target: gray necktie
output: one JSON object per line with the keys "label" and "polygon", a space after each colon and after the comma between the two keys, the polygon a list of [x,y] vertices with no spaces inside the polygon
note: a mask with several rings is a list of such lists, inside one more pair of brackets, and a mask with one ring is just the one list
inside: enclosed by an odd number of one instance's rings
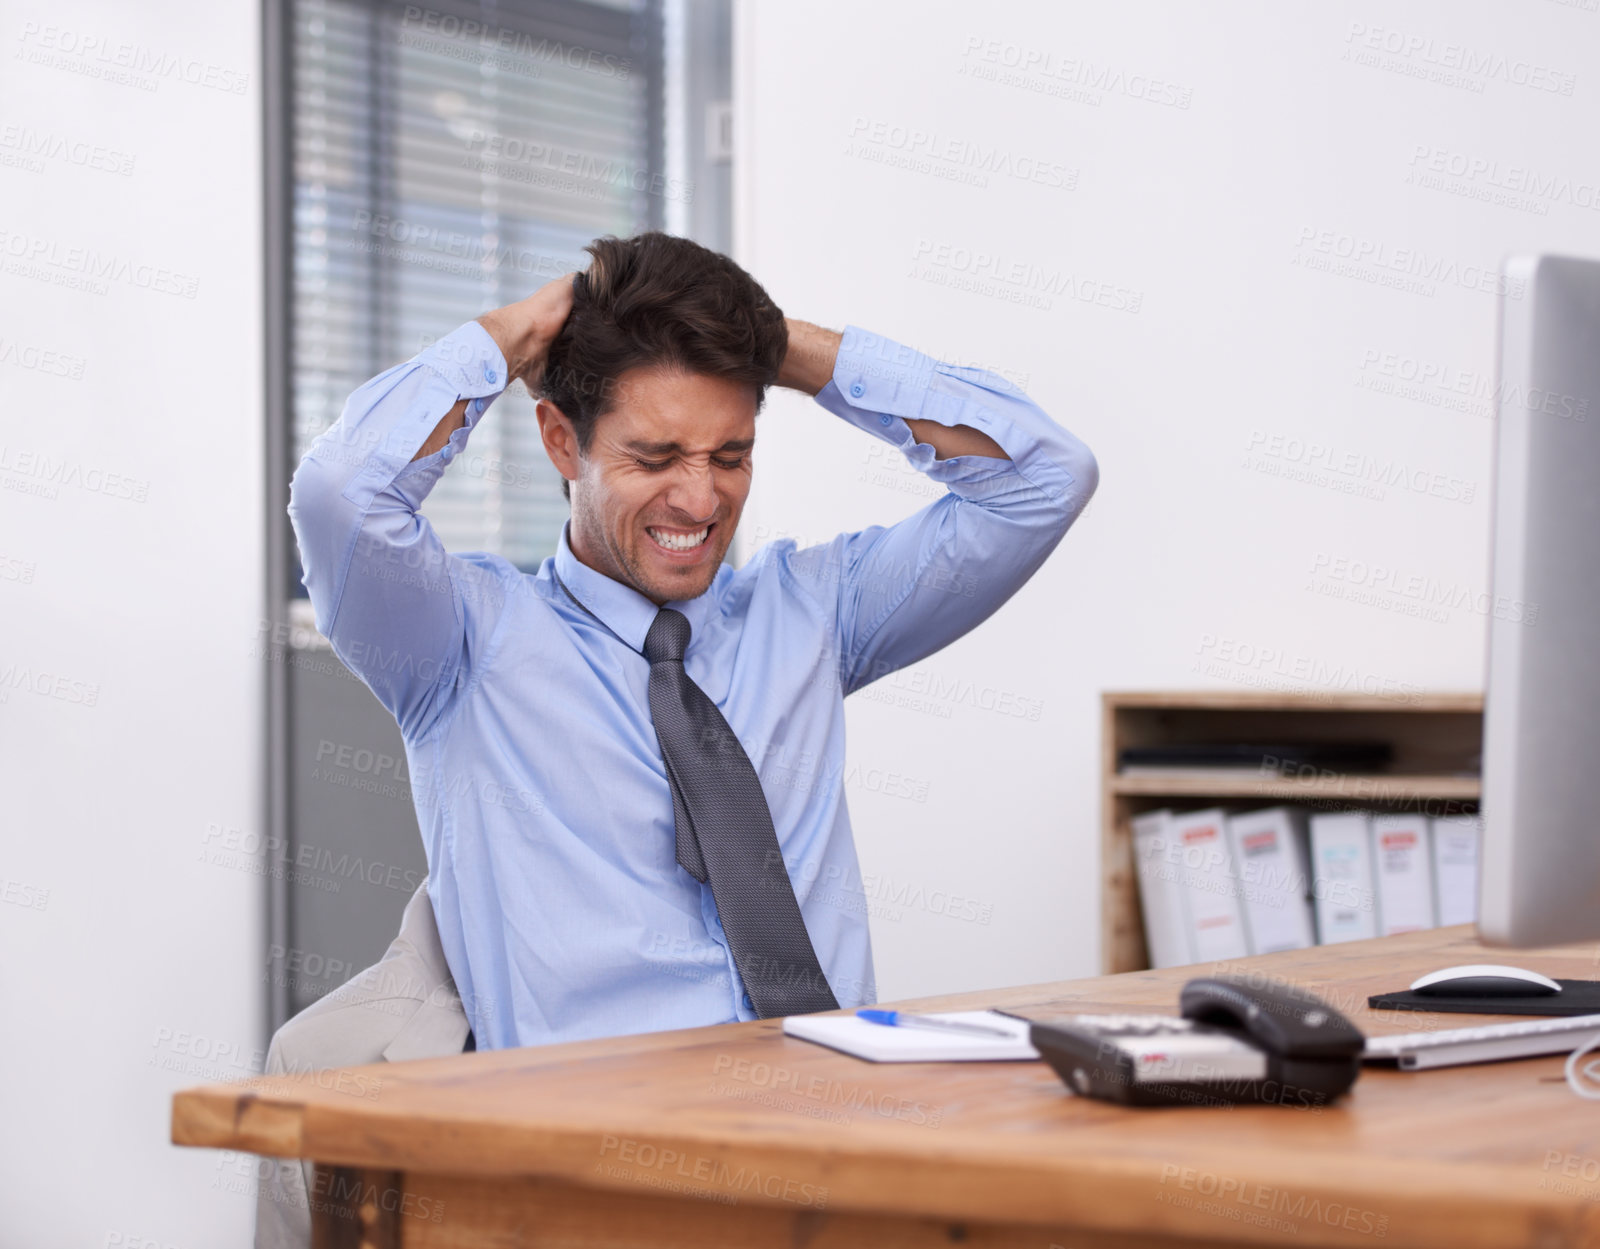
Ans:
{"label": "gray necktie", "polygon": [[837,1009],[838,1005],[820,967],[784,865],[767,804],[756,773],[740,742],[712,700],[688,677],[682,660],[692,633],[688,619],[676,610],[662,607],[648,631],[643,652],[650,664],[649,702],[674,801],[678,862],[698,880],[710,883],[718,914],[744,985],[759,1018]]}

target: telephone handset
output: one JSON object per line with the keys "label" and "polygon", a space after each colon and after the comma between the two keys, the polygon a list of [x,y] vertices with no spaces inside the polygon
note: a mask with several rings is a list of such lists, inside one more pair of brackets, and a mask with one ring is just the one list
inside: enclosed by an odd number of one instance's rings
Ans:
{"label": "telephone handset", "polygon": [[1135,1014],[1085,1015],[1030,1026],[1030,1041],[1071,1090],[1083,1095],[1135,1105],[1206,1105],[1248,1103],[1311,1107],[1326,1104],[1347,1091],[1358,1075],[1365,1038],[1344,1016],[1310,993],[1281,985],[1260,985],[1242,977],[1219,976],[1189,980],[1180,993],[1180,1017]]}

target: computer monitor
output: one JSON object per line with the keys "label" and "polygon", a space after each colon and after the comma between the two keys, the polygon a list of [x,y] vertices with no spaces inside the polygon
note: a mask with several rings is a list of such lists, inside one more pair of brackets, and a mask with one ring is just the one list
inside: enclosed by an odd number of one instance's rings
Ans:
{"label": "computer monitor", "polygon": [[1600,261],[1538,254],[1507,259],[1499,308],[1496,444],[1484,736],[1479,934],[1489,944],[1523,947],[1600,938]]}

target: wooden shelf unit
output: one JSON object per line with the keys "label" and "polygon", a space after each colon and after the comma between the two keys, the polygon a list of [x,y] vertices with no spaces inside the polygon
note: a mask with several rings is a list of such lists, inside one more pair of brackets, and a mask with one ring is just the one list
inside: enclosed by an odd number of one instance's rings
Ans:
{"label": "wooden shelf unit", "polygon": [[[1166,805],[1182,810],[1214,805],[1244,807],[1288,802],[1326,809],[1397,809],[1444,815],[1476,812],[1482,785],[1478,776],[1482,733],[1482,695],[1474,692],[1441,692],[1403,697],[1245,690],[1107,692],[1102,695],[1102,972],[1110,974],[1149,968],[1130,827],[1134,816]],[[1184,743],[1347,742],[1373,740],[1390,743],[1394,756],[1390,769],[1378,774],[1326,773],[1300,778],[1192,768],[1119,775],[1116,761],[1124,747]]]}

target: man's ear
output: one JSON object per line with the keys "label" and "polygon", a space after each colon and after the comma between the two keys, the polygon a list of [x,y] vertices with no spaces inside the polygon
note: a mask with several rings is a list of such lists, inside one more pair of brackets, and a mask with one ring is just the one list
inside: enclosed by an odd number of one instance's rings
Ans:
{"label": "man's ear", "polygon": [[579,475],[579,445],[575,429],[569,418],[549,399],[541,398],[536,401],[536,417],[539,425],[542,441],[548,457],[563,477],[570,482],[576,481]]}

